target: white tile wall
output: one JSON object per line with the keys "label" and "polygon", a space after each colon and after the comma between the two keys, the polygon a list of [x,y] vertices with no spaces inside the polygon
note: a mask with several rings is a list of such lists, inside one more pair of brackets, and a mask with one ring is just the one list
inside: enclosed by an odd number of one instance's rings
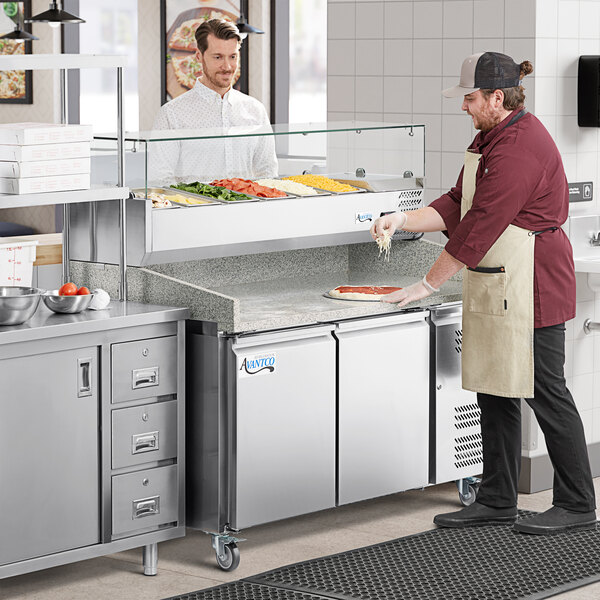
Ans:
{"label": "white tile wall", "polygon": [[473,33],[473,0],[458,0],[454,2],[445,2],[443,8],[443,38],[459,38],[463,39],[472,37]]}
{"label": "white tile wall", "polygon": [[[580,54],[600,54],[600,2],[596,0],[355,0],[329,0],[328,112],[330,118],[349,119],[356,117],[393,122],[426,123],[426,204],[438,197],[455,183],[461,167],[465,149],[475,133],[470,120],[460,112],[461,99],[442,100],[441,90],[456,84],[462,60],[472,53],[488,50],[504,52],[518,61],[531,60],[535,72],[525,80],[527,107],[540,118],[558,145],[569,181],[592,180],[600,198],[600,130],[577,127],[577,62]],[[578,275],[576,318],[567,324],[565,375],[582,415],[588,441],[600,441],[600,332],[586,337],[581,326],[586,318],[600,319],[600,299],[588,287],[585,277]],[[600,211],[600,201],[574,204],[569,211],[574,215],[591,214]],[[425,238],[444,243],[445,239],[439,234],[428,234]],[[545,445],[540,433],[538,451],[544,452]]]}
{"label": "white tile wall", "polygon": [[505,36],[504,27],[504,12],[505,14],[504,2],[498,2],[478,1],[474,3],[474,33],[479,37],[496,38]]}
{"label": "white tile wall", "polygon": [[383,31],[384,19],[384,2],[363,2],[356,2],[356,39],[381,39],[381,32]]}
{"label": "white tile wall", "polygon": [[386,2],[384,6],[384,38],[404,38],[412,40],[413,36],[413,2]]}
{"label": "white tile wall", "polygon": [[382,76],[384,73],[384,47],[383,40],[361,40],[355,41],[355,54],[356,76],[370,76],[377,75]]}
{"label": "white tile wall", "polygon": [[413,44],[412,40],[402,39],[384,39],[383,53],[384,73],[385,76],[403,76],[412,77],[413,71]]}

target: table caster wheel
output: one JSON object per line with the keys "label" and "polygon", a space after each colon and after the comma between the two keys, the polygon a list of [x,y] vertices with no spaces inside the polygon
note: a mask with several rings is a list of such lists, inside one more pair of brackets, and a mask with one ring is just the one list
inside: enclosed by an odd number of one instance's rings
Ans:
{"label": "table caster wheel", "polygon": [[230,571],[234,570],[238,567],[240,560],[240,552],[235,542],[222,545],[222,555],[217,550],[216,555],[216,559],[220,568],[226,571]]}

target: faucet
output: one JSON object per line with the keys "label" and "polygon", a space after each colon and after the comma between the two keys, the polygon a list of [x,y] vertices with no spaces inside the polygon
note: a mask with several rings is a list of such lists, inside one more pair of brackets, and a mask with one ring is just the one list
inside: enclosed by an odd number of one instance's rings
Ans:
{"label": "faucet", "polygon": [[591,235],[589,242],[591,246],[596,247],[600,246],[600,231],[599,231],[594,234],[593,232]]}

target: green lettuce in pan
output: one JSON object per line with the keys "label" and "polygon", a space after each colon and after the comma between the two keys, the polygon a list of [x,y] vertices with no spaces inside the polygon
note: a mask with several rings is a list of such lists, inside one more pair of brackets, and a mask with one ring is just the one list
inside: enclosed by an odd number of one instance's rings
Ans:
{"label": "green lettuce in pan", "polygon": [[208,185],[198,182],[191,183],[180,183],[176,185],[172,185],[169,187],[189,192],[222,201],[227,201],[252,200],[250,196],[232,191],[222,187]]}

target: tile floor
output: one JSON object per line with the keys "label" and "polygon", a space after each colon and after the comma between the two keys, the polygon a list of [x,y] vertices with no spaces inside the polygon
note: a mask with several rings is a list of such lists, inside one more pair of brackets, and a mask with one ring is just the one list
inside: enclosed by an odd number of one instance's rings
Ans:
{"label": "tile floor", "polygon": [[[242,578],[283,565],[425,531],[433,527],[431,520],[434,514],[459,508],[455,484],[443,484],[282,521],[252,528],[244,532],[248,539],[241,544],[241,562],[238,570],[228,573],[220,570],[216,565],[209,537],[200,532],[190,530],[185,538],[159,544],[159,574],[155,577],[144,577],[141,573],[141,550],[129,551],[24,575],[0,581],[0,600],[76,600],[83,599],[104,600],[157,600]],[[600,582],[553,597],[557,600],[597,600],[600,596]],[[521,508],[540,511],[550,507],[551,491],[521,496],[519,502]],[[600,477],[595,480],[597,498],[600,498]]]}

